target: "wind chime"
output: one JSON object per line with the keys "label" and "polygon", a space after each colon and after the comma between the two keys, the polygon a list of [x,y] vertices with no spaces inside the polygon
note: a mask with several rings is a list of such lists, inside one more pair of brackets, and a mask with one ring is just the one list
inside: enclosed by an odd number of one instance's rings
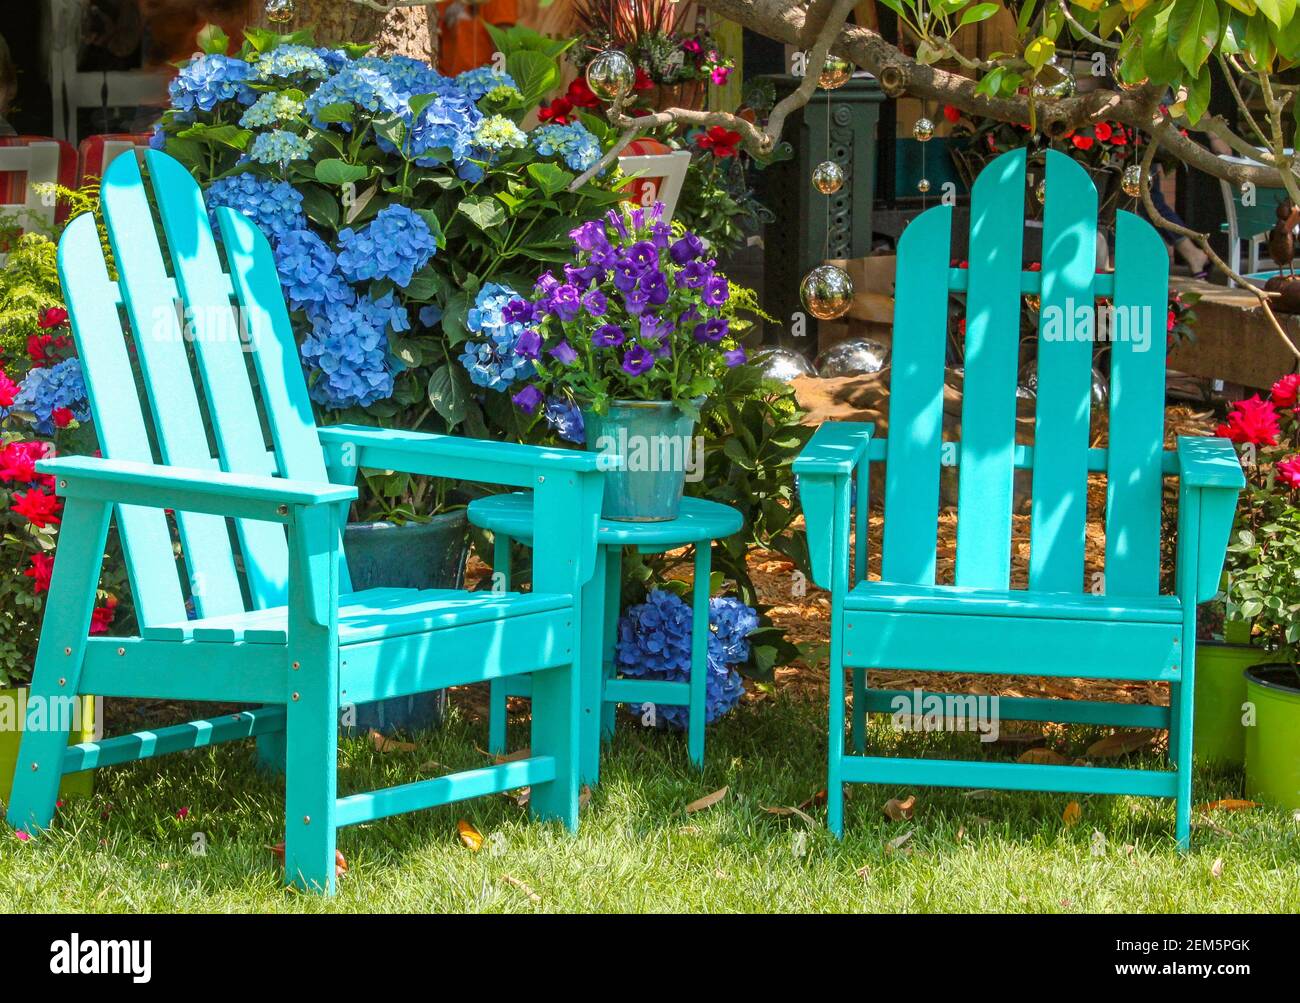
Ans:
{"label": "wind chime", "polygon": [[802,304],[809,313],[821,320],[837,319],[847,312],[853,300],[854,288],[850,276],[841,268],[825,261],[829,256],[829,240],[831,225],[830,196],[839,191],[844,184],[845,174],[842,165],[831,159],[830,144],[831,120],[831,91],[844,85],[852,76],[853,64],[840,56],[827,55],[818,77],[818,85],[826,91],[826,159],[815,167],[811,174],[811,183],[818,192],[827,197],[825,212],[825,225],[824,263],[812,269],[801,282],[799,291]]}

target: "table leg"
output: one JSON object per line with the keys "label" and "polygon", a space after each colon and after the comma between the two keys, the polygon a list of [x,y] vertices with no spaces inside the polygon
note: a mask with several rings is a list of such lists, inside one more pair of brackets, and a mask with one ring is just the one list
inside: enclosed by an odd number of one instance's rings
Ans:
{"label": "table leg", "polygon": [[603,640],[605,620],[606,563],[603,554],[598,554],[592,579],[583,586],[581,595],[580,710],[580,778],[583,783],[596,784],[599,778],[600,732],[603,707],[604,647]]}
{"label": "table leg", "polygon": [[711,541],[701,541],[696,547],[694,567],[691,670],[689,696],[688,754],[692,764],[702,768],[704,764],[706,709],[707,655],[708,651],[711,560]]}
{"label": "table leg", "polygon": [[[615,658],[618,635],[618,622],[621,610],[621,578],[622,546],[606,547],[606,587],[604,617],[604,666],[603,679],[607,680],[617,675]],[[602,740],[611,741],[615,733],[617,703],[604,701],[604,691],[602,685],[601,714],[601,726]]]}
{"label": "table leg", "polygon": [[[498,755],[505,754],[507,715],[507,679],[495,678],[490,681],[489,704],[489,728],[488,751]],[[492,586],[494,591],[510,591],[510,565],[511,539],[497,532],[494,536],[492,572],[493,576]]]}

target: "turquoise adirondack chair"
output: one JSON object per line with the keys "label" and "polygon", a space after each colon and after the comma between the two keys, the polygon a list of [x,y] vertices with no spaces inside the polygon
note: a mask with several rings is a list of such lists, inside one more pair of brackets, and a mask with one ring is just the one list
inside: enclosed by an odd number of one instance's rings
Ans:
{"label": "turquoise adirondack chair", "polygon": [[[1026,153],[1017,149],[989,163],[972,190],[969,269],[950,268],[951,206],[932,207],[908,225],[899,244],[888,438],[874,438],[870,423],[823,424],[796,461],[815,581],[831,593],[828,827],[838,836],[843,828],[843,782],[859,782],[1146,795],[1176,798],[1176,835],[1181,848],[1189,843],[1196,604],[1215,594],[1234,510],[1244,477],[1231,445],[1224,439],[1179,437],[1175,451],[1163,449],[1168,255],[1151,224],[1127,212],[1118,213],[1115,273],[1095,273],[1097,192],[1086,172],[1062,153],[1048,152],[1042,272],[1022,268]],[[871,668],[1168,681],[1172,699],[1169,707],[1028,698],[1002,698],[1001,719],[1169,728],[1171,770],[1146,770],[866,756],[866,713],[901,708],[898,692],[867,688],[866,671]],[[1094,346],[1079,306],[1092,307],[1097,296],[1111,299],[1119,315],[1146,323],[1112,344],[1108,447],[1090,448],[1090,374]],[[965,291],[967,328],[961,442],[942,441],[947,290]],[[1041,296],[1034,446],[1016,444],[1016,392],[1021,296]],[[1010,589],[1013,479],[1017,469],[1033,471],[1028,588]],[[955,584],[936,581],[936,548],[941,469],[958,467]],[[1104,578],[1086,582],[1084,561],[1088,472],[1106,474]],[[1171,596],[1159,592],[1162,487],[1165,476],[1179,477],[1177,587]],[[885,462],[881,577],[867,578],[868,470],[872,462]],[[853,670],[853,754],[844,749],[846,668]]]}
{"label": "turquoise adirondack chair", "polygon": [[[576,829],[578,818],[578,652],[580,588],[593,572],[603,483],[593,454],[372,428],[316,425],[270,246],[252,222],[228,208],[218,210],[224,264],[198,186],[178,162],[159,152],[148,153],[149,175],[171,263],[170,273],[136,157],[116,159],[103,181],[103,206],[119,280],[110,280],[92,216],[75,219],[59,244],[59,266],[104,458],[67,457],[41,463],[67,501],[32,687],[33,699],[89,694],[249,703],[260,709],[69,747],[66,735],[30,730],[23,737],[8,820],[33,834],[51,824],[61,774],[254,736],[261,764],[286,771],[286,881],[327,892],[334,888],[336,828],[528,785],[532,814]],[[359,466],[532,488],[534,495],[534,591],[527,594],[393,589],[351,590],[340,539]],[[533,673],[532,749],[528,758],[381,790],[337,797],[336,755],[341,706],[525,673]],[[134,638],[87,637],[111,510],[123,543],[141,632]],[[185,566],[179,570],[165,508],[174,510]],[[241,312],[247,341],[233,335],[232,305]],[[183,337],[178,303],[193,334]]]}

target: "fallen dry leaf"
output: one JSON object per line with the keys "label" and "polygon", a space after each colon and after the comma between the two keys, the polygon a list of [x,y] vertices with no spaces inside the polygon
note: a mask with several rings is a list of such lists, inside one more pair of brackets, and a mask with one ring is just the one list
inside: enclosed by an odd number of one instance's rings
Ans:
{"label": "fallen dry leaf", "polygon": [[588,785],[584,785],[580,792],[578,802],[580,808],[587,806],[590,802],[592,795],[591,789]]}
{"label": "fallen dry leaf", "polygon": [[500,880],[523,892],[528,899],[536,904],[540,904],[542,900],[540,895],[526,883],[509,875],[502,875]]}
{"label": "fallen dry leaf", "polygon": [[724,798],[728,794],[729,787],[725,786],[724,787],[692,802],[686,806],[685,811],[688,813],[694,813],[708,808],[716,804]]}
{"label": "fallen dry leaf", "polygon": [[420,772],[429,772],[446,773],[451,772],[451,768],[435,760],[430,760],[420,765],[418,768]]}
{"label": "fallen dry leaf", "polygon": [[1200,812],[1208,812],[1216,810],[1241,811],[1260,807],[1259,803],[1247,800],[1237,799],[1221,799],[1198,806],[1196,810]]}
{"label": "fallen dry leaf", "polygon": [[1062,814],[1062,820],[1067,827],[1072,827],[1080,821],[1082,814],[1080,804],[1076,801],[1072,801],[1067,804]]}
{"label": "fallen dry leaf", "polygon": [[885,853],[890,854],[895,853],[902,849],[907,842],[911,839],[914,831],[910,830],[896,838],[889,841],[885,844]]}
{"label": "fallen dry leaf", "polygon": [[911,820],[916,800],[915,795],[910,795],[905,799],[890,798],[883,806],[883,811],[890,820],[894,821]]}
{"label": "fallen dry leaf", "polygon": [[375,749],[382,754],[398,752],[408,752],[415,751],[417,747],[414,743],[400,741],[384,735],[377,730],[372,729],[368,734]]}
{"label": "fallen dry leaf", "polygon": [[1224,867],[1224,862],[1222,857],[1214,859],[1210,869],[1211,876],[1217,879],[1217,878],[1221,877]]}
{"label": "fallen dry leaf", "polygon": [[[336,877],[340,877],[348,872],[348,865],[342,853],[336,849]],[[285,859],[286,851],[284,841],[268,848],[282,863]]]}
{"label": "fallen dry leaf", "polygon": [[857,868],[856,875],[861,879],[865,880],[869,878],[871,873],[871,869],[869,865],[864,865],[858,869]]}
{"label": "fallen dry leaf", "polygon": [[798,807],[780,806],[764,806],[760,805],[761,810],[774,815],[786,817],[791,816],[796,816],[805,822],[810,826],[814,826],[815,822],[812,817]]}
{"label": "fallen dry leaf", "polygon": [[1112,758],[1128,754],[1150,745],[1157,735],[1156,730],[1144,729],[1139,731],[1117,732],[1092,743],[1084,753],[1088,758]]}
{"label": "fallen dry leaf", "polygon": [[1017,762],[1023,764],[1052,765],[1068,765],[1070,761],[1056,751],[1043,747],[1027,750],[1018,757]]}
{"label": "fallen dry leaf", "polygon": [[476,852],[482,848],[484,837],[472,824],[462,818],[456,823],[457,832],[461,843],[469,849]]}

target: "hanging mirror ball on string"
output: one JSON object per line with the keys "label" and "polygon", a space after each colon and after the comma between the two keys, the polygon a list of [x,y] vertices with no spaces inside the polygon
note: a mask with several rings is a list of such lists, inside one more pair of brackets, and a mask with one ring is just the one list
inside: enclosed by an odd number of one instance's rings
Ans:
{"label": "hanging mirror ball on string", "polygon": [[930,182],[927,178],[921,178],[917,183],[917,190],[923,194],[928,193],[931,187]]}
{"label": "hanging mirror ball on string", "polygon": [[820,87],[827,89],[836,89],[844,85],[851,78],[853,71],[853,64],[848,60],[836,55],[828,55],[820,72],[818,82]]}
{"label": "hanging mirror ball on string", "polygon": [[1035,189],[1035,196],[1040,204],[1045,204],[1045,181],[1040,180]]}
{"label": "hanging mirror ball on string", "polygon": [[913,135],[916,140],[920,142],[927,142],[934,136],[934,123],[927,117],[922,117],[917,119],[913,127]]}
{"label": "hanging mirror ball on string", "polygon": [[631,92],[635,84],[636,76],[635,67],[630,58],[621,50],[612,49],[603,51],[595,56],[588,65],[585,72],[586,82],[593,93],[602,100],[611,103],[621,99]]}
{"label": "hanging mirror ball on string", "polygon": [[282,24],[293,20],[296,13],[295,0],[266,0],[264,11],[267,20],[273,23]]}
{"label": "hanging mirror ball on string", "polygon": [[821,193],[825,195],[833,194],[841,189],[845,180],[844,170],[839,164],[830,160],[819,163],[814,169],[811,176],[813,186]]}
{"label": "hanging mirror ball on string", "polygon": [[1032,96],[1038,99],[1059,100],[1072,96],[1076,90],[1076,79],[1071,71],[1060,65],[1054,56],[1042,68],[1031,89]]}
{"label": "hanging mirror ball on string", "polygon": [[843,316],[848,310],[853,300],[854,290],[852,280],[844,270],[835,265],[823,264],[811,270],[801,283],[799,292],[801,301],[810,314],[821,320],[831,320]]}
{"label": "hanging mirror ball on string", "polygon": [[1121,187],[1125,194],[1131,197],[1138,197],[1141,193],[1141,183],[1142,179],[1141,164],[1132,164],[1125,168],[1122,176]]}
{"label": "hanging mirror ball on string", "polygon": [[1122,60],[1114,69],[1113,73],[1116,83],[1121,90],[1127,91],[1131,91],[1143,86],[1148,82],[1148,78],[1144,76],[1136,80],[1132,80],[1128,79],[1125,69],[1125,64]]}

